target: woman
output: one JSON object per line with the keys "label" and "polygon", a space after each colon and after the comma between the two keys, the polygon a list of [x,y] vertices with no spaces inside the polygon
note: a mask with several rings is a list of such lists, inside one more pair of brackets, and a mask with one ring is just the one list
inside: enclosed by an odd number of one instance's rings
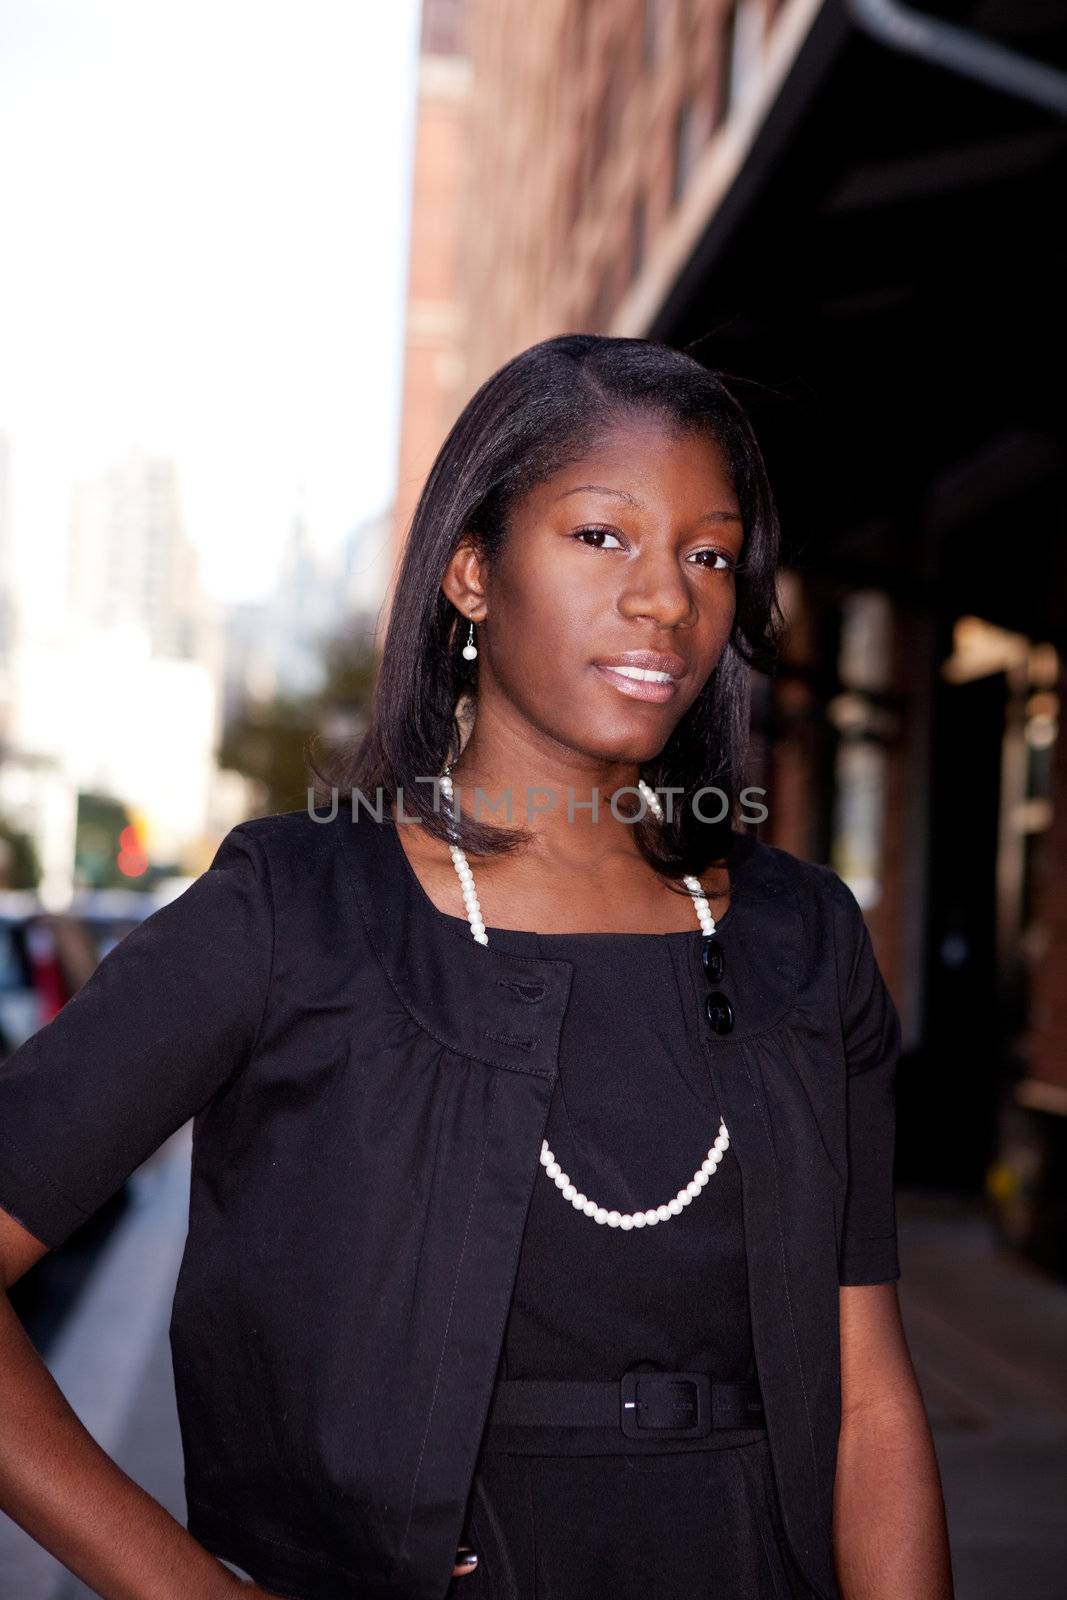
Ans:
{"label": "woman", "polygon": [[338,772],[318,773],[320,809],[282,813],[233,828],[203,877],[119,944],[65,1010],[0,1068],[0,1260],[8,1284],[91,1213],[168,1134],[195,1116],[189,1234],[170,1323],[190,1514],[184,1530],[95,1448],[0,1303],[0,1505],[104,1596],[225,1595],[239,1582],[218,1557],[254,1577],[251,1593],[305,1597],[696,1597],[944,1600],[952,1591],[936,1457],[897,1313],[892,1089],[900,1029],[854,897],[836,876],[739,830],[749,670],[774,660],[777,526],[764,466],[747,421],[721,380],[684,355],[652,342],[569,335],[527,349],[480,388],[454,426],[432,469],[409,531],[367,734]]}

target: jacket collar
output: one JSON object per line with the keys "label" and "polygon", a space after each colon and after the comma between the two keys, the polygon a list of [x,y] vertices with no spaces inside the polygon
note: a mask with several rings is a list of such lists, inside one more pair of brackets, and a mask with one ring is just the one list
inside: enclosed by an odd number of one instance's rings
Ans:
{"label": "jacket collar", "polygon": [[[479,945],[438,910],[417,878],[392,824],[364,813],[354,820],[341,811],[335,820],[342,837],[367,937],[398,997],[415,1021],[449,1050],[494,1066],[555,1079],[560,1037],[571,988],[574,964],[564,957],[521,956],[492,943]],[[715,1034],[704,1014],[703,1000],[710,988],[702,967],[700,929],[685,946],[702,1036],[712,1045],[736,1043],[775,1024],[792,1006],[797,990],[804,939],[803,917],[788,853],[736,832],[730,859],[731,904],[721,932],[726,966],[720,987],[732,1004],[735,1024],[728,1035]]]}
{"label": "jacket collar", "polygon": [[572,979],[572,963],[564,959],[522,957],[459,935],[429,899],[405,855],[394,824],[363,814],[355,821],[340,812],[336,821],[348,850],[366,933],[396,994],[417,1023],[448,1049],[492,1065],[555,1079],[559,1041]]}

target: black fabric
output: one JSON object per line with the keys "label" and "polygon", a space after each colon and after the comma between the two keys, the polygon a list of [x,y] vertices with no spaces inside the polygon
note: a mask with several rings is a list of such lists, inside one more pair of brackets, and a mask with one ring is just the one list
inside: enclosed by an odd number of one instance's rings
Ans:
{"label": "black fabric", "polygon": [[[539,1166],[565,1026],[578,1019],[575,960],[481,946],[444,921],[411,871],[393,827],[341,809],[330,822],[297,810],[247,822],[227,834],[207,874],[119,943],[56,1018],[0,1064],[0,1205],[47,1245],[59,1246],[173,1130],[195,1119],[189,1229],[170,1325],[191,1532],[270,1591],[302,1600],[440,1600],[448,1587],[506,1330],[530,1205],[559,1200]],[[709,1117],[697,1061],[732,1133],[728,1158],[683,1219],[709,1225],[739,1176],[752,1344],[767,1416],[767,1441],[789,1549],[820,1600],[836,1600],[830,1530],[839,1414],[838,1284],[897,1277],[892,1180],[893,1086],[900,1030],[853,895],[833,872],[738,834],[730,863],[733,900],[723,927],[733,1031],[716,1035],[705,1017],[699,930],[663,939],[676,979],[670,1013],[694,1033],[695,1053],[674,1070],[698,1117]],[[670,1301],[683,1336],[734,1340],[705,1350],[709,1363],[740,1354],[745,1339],[736,1254],[720,1240],[723,1292],[708,1274]],[[613,1240],[636,1255],[669,1240],[681,1219]],[[615,1106],[649,1160],[655,1138],[631,1108]],[[635,1330],[645,1348],[652,1306],[638,1299]],[[618,1161],[618,1194],[639,1180]],[[667,1195],[689,1174],[669,1166]],[[523,1310],[511,1330],[523,1350]],[[598,1358],[610,1318],[596,1332]]]}
{"label": "black fabric", "polygon": [[[759,1468],[767,1437],[763,1425],[690,1438],[630,1437],[619,1427],[504,1425],[490,1414],[472,1490],[472,1514],[487,1545],[482,1592],[496,1600],[560,1600],[600,1593],[622,1600],[702,1600],[774,1600],[795,1592],[780,1557],[774,1485]],[[691,1370],[738,1382],[753,1374],[741,1181],[735,1154],[729,1149],[708,1183],[677,1217],[625,1231],[599,1224],[571,1206],[541,1168],[529,1206],[498,1379],[616,1379],[646,1362],[663,1371]],[[545,1132],[551,1151],[581,1192],[619,1212],[643,1211],[668,1202],[694,1175],[719,1133],[721,1112],[699,1046],[685,959],[694,935],[538,935],[488,929],[490,940],[515,953],[565,956],[574,963],[573,989],[560,1044],[560,1065]],[[727,969],[731,915],[720,920]],[[670,1468],[654,1460],[666,1453],[685,1458]],[[466,923],[449,919],[457,935],[471,937]]]}
{"label": "black fabric", "polygon": [[791,1558],[777,1506],[769,1445],[765,1435],[750,1444],[717,1451],[573,1457],[495,1452],[483,1455],[467,1514],[467,1540],[479,1553],[479,1565],[471,1575],[454,1578],[447,1595],[454,1600],[617,1600],[628,1595],[645,1600],[811,1600],[814,1594]]}

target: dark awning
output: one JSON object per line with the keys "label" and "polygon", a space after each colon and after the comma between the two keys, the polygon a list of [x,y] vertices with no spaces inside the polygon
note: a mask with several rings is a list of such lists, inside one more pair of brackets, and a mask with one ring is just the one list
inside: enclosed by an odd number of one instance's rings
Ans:
{"label": "dark awning", "polygon": [[[848,580],[925,591],[939,608],[951,584],[951,605],[1034,635],[1067,637],[1067,557],[1063,540],[1062,306],[1067,275],[1061,242],[1067,124],[1050,108],[887,46],[861,30],[843,2],[822,6],[732,185],[644,332],[687,347],[709,364],[753,379],[738,390],[757,419],[779,494],[791,561],[809,570],[831,571]],[[1001,42],[1022,57],[1059,66],[1067,63],[1067,12],[1061,3],[938,5],[938,16]]]}

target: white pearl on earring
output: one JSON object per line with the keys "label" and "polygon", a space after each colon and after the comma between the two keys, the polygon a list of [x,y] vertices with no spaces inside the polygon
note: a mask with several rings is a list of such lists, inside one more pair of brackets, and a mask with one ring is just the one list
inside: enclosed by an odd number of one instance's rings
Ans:
{"label": "white pearl on earring", "polygon": [[476,658],[478,654],[478,650],[474,642],[474,623],[471,619],[468,640],[461,653],[464,658],[468,660],[472,660]]}

